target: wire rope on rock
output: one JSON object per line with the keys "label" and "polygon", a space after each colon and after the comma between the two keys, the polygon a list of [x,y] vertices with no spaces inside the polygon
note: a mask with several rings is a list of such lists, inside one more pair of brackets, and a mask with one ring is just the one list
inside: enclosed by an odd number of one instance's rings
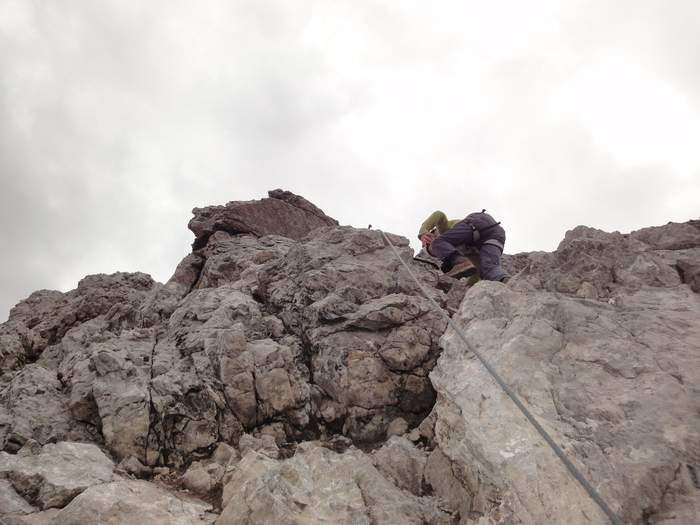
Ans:
{"label": "wire rope on rock", "polygon": [[526,408],[515,393],[504,381],[491,365],[470,342],[447,314],[430,295],[426,289],[419,281],[406,263],[401,257],[397,250],[382,230],[378,230],[382,235],[384,240],[391,248],[398,259],[422,292],[474,355],[478,358],[487,370],[549,445],[571,473],[585,489],[589,495],[601,508],[615,525],[624,525],[623,523],[606,503],[600,495],[571,461],[536,419],[532,413]]}

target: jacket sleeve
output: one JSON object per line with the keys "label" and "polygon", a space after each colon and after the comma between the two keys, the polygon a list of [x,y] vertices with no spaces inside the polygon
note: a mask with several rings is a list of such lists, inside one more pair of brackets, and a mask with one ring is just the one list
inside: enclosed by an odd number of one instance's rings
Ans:
{"label": "jacket sleeve", "polygon": [[422,234],[429,232],[436,227],[439,234],[441,234],[448,230],[449,230],[449,222],[446,216],[443,212],[439,211],[435,211],[424,221],[420,228],[418,235],[419,239]]}

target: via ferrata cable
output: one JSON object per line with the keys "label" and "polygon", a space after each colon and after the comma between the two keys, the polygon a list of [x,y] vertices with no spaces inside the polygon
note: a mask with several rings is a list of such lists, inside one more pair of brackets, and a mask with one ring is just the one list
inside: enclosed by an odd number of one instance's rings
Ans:
{"label": "via ferrata cable", "polygon": [[589,495],[601,508],[615,525],[625,525],[617,516],[561,449],[554,441],[512,390],[496,372],[488,361],[479,353],[447,314],[437,303],[419,281],[406,263],[401,257],[397,250],[382,230],[379,230],[385,241],[391,248],[398,259],[422,292],[465,344],[484,366],[487,370],[549,445],[571,473],[585,489]]}

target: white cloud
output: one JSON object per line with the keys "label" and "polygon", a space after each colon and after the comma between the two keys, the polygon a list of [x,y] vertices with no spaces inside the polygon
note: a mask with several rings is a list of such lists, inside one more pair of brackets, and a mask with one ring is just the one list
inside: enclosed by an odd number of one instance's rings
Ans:
{"label": "white cloud", "polygon": [[696,172],[700,167],[700,155],[696,149],[700,141],[700,121],[686,102],[683,95],[661,80],[652,76],[638,67],[630,60],[610,59],[583,70],[563,90],[558,106],[562,115],[578,118],[586,124],[595,138],[597,144],[610,150],[618,161],[625,164],[643,164],[666,159],[687,172]]}
{"label": "white cloud", "polygon": [[622,231],[696,217],[700,182],[697,150],[700,116],[697,22],[700,8],[686,2],[670,8],[649,0],[610,2],[596,0],[515,2],[384,0],[337,1],[301,0],[293,4],[262,0],[210,1],[71,0],[57,4],[0,0],[0,241],[12,250],[3,257],[0,314],[37,288],[71,289],[87,273],[142,270],[165,281],[188,250],[193,235],[186,229],[192,207],[265,197],[267,190],[280,187],[305,196],[343,224],[379,228],[407,236],[416,249],[415,231],[426,215],[438,208],[455,218],[484,207],[502,221],[508,232],[508,251],[553,250],[567,230],[581,224]]}

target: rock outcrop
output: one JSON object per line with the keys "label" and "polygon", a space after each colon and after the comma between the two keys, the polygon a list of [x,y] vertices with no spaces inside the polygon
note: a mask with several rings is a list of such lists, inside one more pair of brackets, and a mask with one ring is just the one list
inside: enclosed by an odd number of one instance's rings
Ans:
{"label": "rock outcrop", "polygon": [[87,276],[72,292],[38,291],[15,307],[0,330],[0,524],[84,523],[88,516],[103,515],[101,523],[157,522],[162,523],[346,523],[487,524],[606,523],[610,521],[420,290],[387,243],[387,238],[432,297],[498,372],[623,522],[654,525],[698,522],[700,507],[700,396],[700,221],[654,227],[623,235],[580,226],[569,232],[556,251],[503,256],[503,263],[514,277],[508,285],[482,281],[470,288],[413,259],[407,238],[341,225],[303,198],[277,189],[265,199],[193,210],[194,247],[164,285],[141,273]]}
{"label": "rock outcrop", "polygon": [[298,240],[316,228],[327,226],[337,226],[338,222],[328,216],[320,209],[302,197],[277,189],[269,192],[269,198],[257,201],[239,202],[241,201],[230,202],[225,206],[210,206],[206,208],[197,208],[193,210],[194,218],[189,222],[189,227],[195,235],[193,249],[197,250],[206,246],[210,236],[219,231],[232,235],[243,234],[250,234],[258,238],[270,235],[276,235]]}
{"label": "rock outcrop", "polygon": [[[691,523],[696,520],[666,520],[666,516],[682,515],[685,510],[661,511],[673,500],[697,518],[698,500],[697,466],[700,362],[700,301],[692,285],[698,274],[682,270],[685,261],[699,260],[700,230],[688,224],[671,224],[623,235],[580,227],[570,232],[554,254],[529,254],[518,262],[522,269],[512,287],[483,282],[469,291],[454,321],[533,411],[543,425],[626,523]],[[442,339],[443,353],[431,378],[441,400],[434,410],[436,440],[445,454],[466,473],[474,494],[490,494],[488,506],[507,516],[529,516],[532,523],[560,522],[573,523],[606,522],[599,510],[550,450],[542,450],[543,440],[476,359],[471,359],[462,342],[450,329]]]}

